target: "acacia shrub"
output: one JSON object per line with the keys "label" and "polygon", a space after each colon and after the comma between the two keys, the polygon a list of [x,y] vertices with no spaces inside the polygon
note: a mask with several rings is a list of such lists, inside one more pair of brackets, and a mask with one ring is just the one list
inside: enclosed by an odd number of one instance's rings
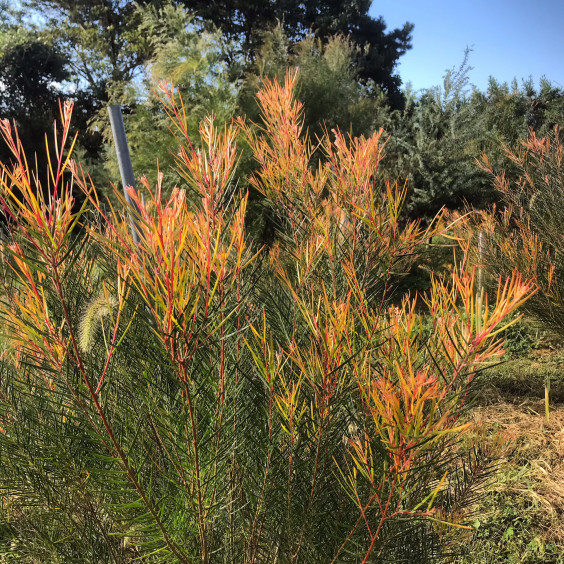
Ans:
{"label": "acacia shrub", "polygon": [[476,225],[485,234],[488,244],[484,246],[483,260],[494,278],[499,275],[517,269],[534,282],[539,290],[524,306],[524,310],[538,319],[546,326],[562,334],[564,330],[563,318],[564,310],[564,218],[564,203],[563,138],[561,129],[557,125],[550,134],[539,138],[531,128],[528,138],[522,141],[517,149],[505,148],[507,163],[515,172],[507,176],[503,170],[495,170],[487,156],[483,155],[480,165],[490,174],[503,203],[491,211],[478,214]]}
{"label": "acacia shrub", "polygon": [[[399,306],[390,306],[389,295],[396,270],[406,268],[429,238],[444,233],[440,218],[426,226],[400,219],[406,192],[380,180],[381,135],[349,139],[338,132],[313,145],[303,128],[302,105],[294,99],[295,73],[282,83],[266,81],[258,96],[263,121],[254,127],[243,121],[219,127],[211,117],[201,122],[199,149],[191,142],[183,103],[173,88],[165,88],[166,107],[182,145],[177,158],[178,173],[199,197],[190,205],[183,189],[164,197],[162,174],[154,185],[141,178],[142,197],[129,187],[141,242],[136,247],[126,217],[115,207],[106,213],[89,178],[66,150],[72,105],[62,105],[63,136],[56,137],[48,190],[37,190],[16,132],[4,121],[1,130],[14,155],[14,167],[3,166],[0,201],[12,228],[1,249],[5,259],[1,313],[7,339],[0,366],[0,554],[23,561],[158,562],[367,562],[376,559],[430,561],[440,556],[449,529],[467,530],[468,509],[487,470],[488,456],[455,445],[469,428],[463,417],[478,372],[501,354],[500,324],[525,299],[531,287],[515,274],[502,283],[490,307],[475,297],[473,273],[455,268],[450,279],[436,279],[426,297],[407,296]],[[273,249],[258,251],[247,245],[244,220],[247,197],[234,185],[238,135],[244,135],[258,163],[250,183],[263,193],[277,215],[281,233]],[[73,211],[72,185],[80,187],[87,198],[80,211]],[[324,151],[326,160],[314,159],[314,151]],[[429,310],[422,322],[417,308]]]}

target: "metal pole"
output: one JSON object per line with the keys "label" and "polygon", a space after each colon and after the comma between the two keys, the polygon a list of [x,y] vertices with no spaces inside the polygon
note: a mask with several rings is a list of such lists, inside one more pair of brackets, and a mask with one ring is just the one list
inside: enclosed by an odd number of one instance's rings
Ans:
{"label": "metal pole", "polygon": [[483,280],[484,258],[484,232],[479,230],[478,239],[478,259],[479,263],[478,270],[478,282],[477,280],[478,291],[481,295],[484,285]]}
{"label": "metal pole", "polygon": [[130,207],[129,213],[132,237],[135,244],[139,244],[140,227],[135,219],[133,214],[139,212],[138,207],[126,191],[126,187],[131,186],[136,191],[136,184],[128,144],[120,105],[109,105],[108,109],[109,113],[111,127],[113,135],[119,167],[125,198],[127,203]]}

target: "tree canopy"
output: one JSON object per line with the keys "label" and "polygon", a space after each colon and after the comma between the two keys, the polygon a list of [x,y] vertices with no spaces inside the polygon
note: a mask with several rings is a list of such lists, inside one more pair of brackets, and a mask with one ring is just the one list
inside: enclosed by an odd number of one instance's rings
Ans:
{"label": "tree canopy", "polygon": [[[69,78],[65,57],[58,47],[44,38],[34,30],[28,30],[15,25],[5,24],[0,32],[0,117],[14,121],[19,128],[21,140],[29,150],[30,154],[37,153],[41,155],[44,146],[43,133],[51,128],[58,111],[59,85]],[[0,150],[0,160],[5,163],[12,156],[4,144]],[[40,159],[38,165],[42,170],[44,162]]]}
{"label": "tree canopy", "polygon": [[412,24],[407,23],[401,28],[388,32],[383,18],[373,18],[368,13],[371,0],[275,0],[267,3],[262,0],[170,0],[142,0],[138,3],[130,0],[23,0],[26,7],[40,14],[50,32],[64,45],[69,57],[68,64],[76,78],[102,101],[108,100],[108,87],[130,81],[154,55],[154,46],[151,35],[142,26],[144,8],[164,8],[171,3],[185,8],[196,15],[199,23],[210,31],[219,30],[232,47],[229,62],[234,63],[236,59],[245,70],[253,62],[261,45],[264,32],[281,23],[292,47],[311,32],[325,43],[335,34],[342,34],[361,47],[355,57],[359,80],[368,86],[377,87],[385,91],[394,107],[402,106],[401,81],[395,70],[398,60],[411,46]]}
{"label": "tree canopy", "polygon": [[153,54],[151,39],[143,33],[141,12],[133,1],[125,0],[26,0],[25,5],[42,16],[43,26],[62,46],[66,52],[68,69],[73,73],[78,88],[89,91],[102,103],[109,99],[109,87],[130,82]]}
{"label": "tree canopy", "polygon": [[366,84],[374,84],[386,92],[394,106],[402,106],[403,98],[400,90],[401,80],[395,71],[398,60],[411,46],[412,23],[407,23],[401,28],[389,32],[382,17],[375,19],[367,13],[373,1],[367,0],[279,0],[268,2],[260,0],[182,0],[183,4],[198,15],[203,21],[220,29],[227,39],[235,40],[239,43],[242,55],[251,60],[262,43],[262,33],[280,23],[292,44],[299,42],[311,31],[324,42],[336,34],[342,34],[361,47],[356,56],[355,64],[358,68],[358,76]]}

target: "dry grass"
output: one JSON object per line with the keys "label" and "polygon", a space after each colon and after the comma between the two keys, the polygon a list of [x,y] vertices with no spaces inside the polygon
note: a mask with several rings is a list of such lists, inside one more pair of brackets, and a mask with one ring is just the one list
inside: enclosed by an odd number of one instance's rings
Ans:
{"label": "dry grass", "polygon": [[474,522],[477,528],[468,556],[459,562],[496,563],[564,563],[564,405],[552,405],[549,422],[544,417],[544,401],[536,399],[527,399],[511,402],[499,395],[489,394],[490,404],[477,407],[473,410],[472,417],[481,436],[487,437],[499,432],[507,438],[508,447],[478,512],[481,517]]}
{"label": "dry grass", "polygon": [[479,407],[474,410],[473,419],[480,424],[500,430],[513,439],[514,449],[506,464],[527,467],[528,487],[515,485],[510,489],[514,492],[532,496],[532,500],[540,505],[547,512],[547,516],[563,517],[558,530],[559,538],[564,539],[564,406],[552,407],[549,422],[544,416],[544,405],[542,401],[525,400],[518,405],[505,402],[485,407]]}

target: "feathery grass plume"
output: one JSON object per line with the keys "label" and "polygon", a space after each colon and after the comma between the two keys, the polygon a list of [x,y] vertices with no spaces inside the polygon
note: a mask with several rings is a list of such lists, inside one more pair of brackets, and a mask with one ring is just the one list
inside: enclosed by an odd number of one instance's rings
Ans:
{"label": "feathery grass plume", "polygon": [[79,326],[78,333],[78,343],[82,352],[86,353],[90,352],[95,342],[95,337],[101,329],[104,334],[104,339],[107,347],[107,340],[106,331],[104,328],[104,318],[108,318],[113,326],[113,313],[118,303],[117,299],[112,295],[103,293],[89,302],[84,310]]}

